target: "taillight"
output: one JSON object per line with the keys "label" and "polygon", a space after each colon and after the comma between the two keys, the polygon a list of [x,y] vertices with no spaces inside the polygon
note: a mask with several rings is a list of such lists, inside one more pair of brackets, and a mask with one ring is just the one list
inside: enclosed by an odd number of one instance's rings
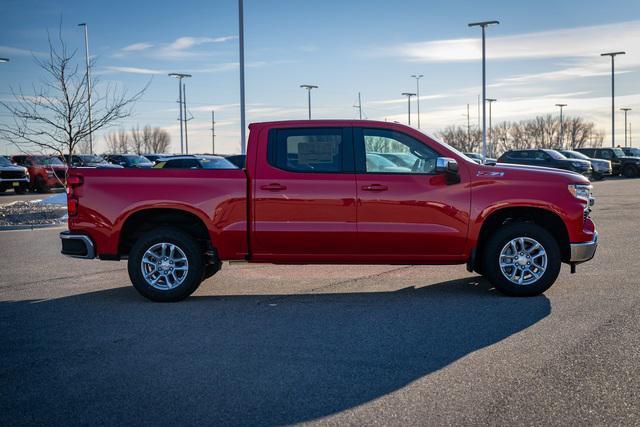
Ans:
{"label": "taillight", "polygon": [[69,216],[73,216],[77,215],[79,202],[77,195],[74,190],[79,187],[83,184],[83,177],[76,175],[71,175],[67,177],[67,207]]}
{"label": "taillight", "polygon": [[73,216],[77,215],[78,211],[78,200],[70,197],[68,197],[67,202],[68,214],[69,216]]}
{"label": "taillight", "polygon": [[72,175],[67,177],[67,186],[72,187],[76,187],[82,185],[83,181],[83,177],[81,176],[76,175]]}

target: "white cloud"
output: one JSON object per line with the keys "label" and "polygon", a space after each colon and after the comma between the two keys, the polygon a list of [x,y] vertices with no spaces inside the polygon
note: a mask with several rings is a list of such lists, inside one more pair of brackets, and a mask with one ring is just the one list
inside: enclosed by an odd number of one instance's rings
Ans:
{"label": "white cloud", "polygon": [[134,67],[118,66],[107,66],[104,70],[103,74],[112,73],[124,73],[133,74],[154,75],[165,74],[169,72],[165,70]]}
{"label": "white cloud", "polygon": [[150,43],[143,42],[141,43],[135,43],[127,46],[121,49],[124,52],[137,52],[149,49],[153,47],[154,45]]}
{"label": "white cloud", "polygon": [[[500,28],[491,28],[487,40],[487,59],[517,59],[558,58],[596,56],[603,52],[614,50],[632,49],[640,45],[640,20],[619,23],[536,32],[505,36],[494,35]],[[384,49],[377,53],[387,56],[397,56],[410,61],[429,62],[444,62],[477,60],[481,58],[481,41],[479,36],[466,38],[406,43]]]}

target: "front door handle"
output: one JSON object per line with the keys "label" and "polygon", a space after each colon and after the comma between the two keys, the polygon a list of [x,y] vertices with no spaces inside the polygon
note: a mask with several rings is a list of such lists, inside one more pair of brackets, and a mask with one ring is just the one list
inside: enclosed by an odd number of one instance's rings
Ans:
{"label": "front door handle", "polygon": [[362,186],[362,190],[367,191],[387,191],[388,189],[389,188],[385,185],[379,184],[370,184],[372,185]]}
{"label": "front door handle", "polygon": [[287,187],[278,183],[272,183],[270,184],[264,185],[259,188],[266,191],[279,191],[286,190]]}

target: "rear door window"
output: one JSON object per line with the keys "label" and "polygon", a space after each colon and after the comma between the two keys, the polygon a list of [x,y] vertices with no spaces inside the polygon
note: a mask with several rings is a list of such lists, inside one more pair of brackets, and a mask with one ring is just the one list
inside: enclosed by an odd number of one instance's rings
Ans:
{"label": "rear door window", "polygon": [[281,129],[276,131],[275,140],[271,140],[268,155],[270,164],[284,170],[295,172],[320,173],[341,173],[353,170],[352,161],[352,148],[350,144],[351,128],[301,128],[299,129]]}

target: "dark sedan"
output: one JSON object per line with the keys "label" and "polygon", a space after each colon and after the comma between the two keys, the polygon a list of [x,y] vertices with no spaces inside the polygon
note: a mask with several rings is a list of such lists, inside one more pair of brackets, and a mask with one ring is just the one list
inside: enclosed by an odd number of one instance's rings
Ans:
{"label": "dark sedan", "polygon": [[498,163],[507,163],[547,167],[561,169],[587,175],[592,172],[591,163],[585,160],[569,159],[557,151],[549,149],[528,149],[526,150],[510,150],[506,152],[498,159]]}

